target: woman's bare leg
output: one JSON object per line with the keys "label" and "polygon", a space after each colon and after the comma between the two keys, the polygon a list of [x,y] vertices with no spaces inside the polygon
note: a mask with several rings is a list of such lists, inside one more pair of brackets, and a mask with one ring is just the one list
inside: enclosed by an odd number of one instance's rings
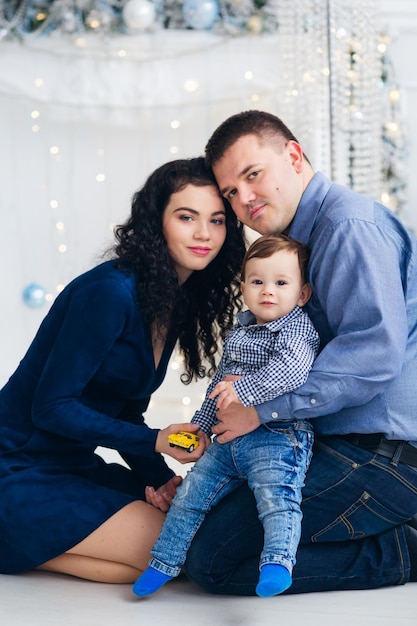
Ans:
{"label": "woman's bare leg", "polygon": [[37,569],[47,571],[63,573],[94,581],[113,583],[132,583],[146,569],[150,555],[150,551],[160,532],[165,516],[161,511],[143,501],[134,501],[117,512],[86,538],[67,552],[41,565]]}

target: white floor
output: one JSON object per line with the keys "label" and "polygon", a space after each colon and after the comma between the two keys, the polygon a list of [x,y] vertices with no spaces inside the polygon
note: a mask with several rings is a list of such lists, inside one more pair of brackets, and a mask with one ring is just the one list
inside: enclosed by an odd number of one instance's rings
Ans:
{"label": "white floor", "polygon": [[199,591],[189,582],[183,579],[173,581],[156,595],[145,599],[138,599],[132,594],[130,585],[110,585],[87,582],[63,576],[37,572],[16,576],[0,576],[0,626],[118,626],[155,624],[155,626],[383,626],[417,626],[417,583],[370,591],[356,591],[334,592],[277,597],[271,599],[210,596]]}
{"label": "white floor", "polygon": [[[0,575],[0,626],[146,626],[150,625],[163,626],[417,626],[417,583],[371,591],[333,592],[277,597],[271,599],[211,596],[200,591],[185,579],[174,580],[152,598],[138,599],[131,591],[131,585],[111,585],[88,582],[69,577],[38,572],[32,572],[17,576]],[[174,401],[168,402],[161,392],[155,399],[147,419],[149,426],[162,428],[170,423],[188,421],[201,400],[193,397],[192,405],[185,407]],[[190,468],[167,459],[177,473],[183,475]],[[103,457],[110,461],[116,460],[112,451],[102,450]]]}

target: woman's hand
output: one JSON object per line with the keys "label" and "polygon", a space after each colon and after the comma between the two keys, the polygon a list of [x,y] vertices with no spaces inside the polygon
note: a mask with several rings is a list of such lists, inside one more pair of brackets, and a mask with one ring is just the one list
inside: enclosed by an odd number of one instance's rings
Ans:
{"label": "woman's hand", "polygon": [[[209,444],[210,441],[206,434],[201,431],[198,424],[188,423],[184,423],[180,424],[173,424],[166,428],[159,431],[156,442],[155,449],[156,452],[167,454],[179,462],[183,464],[197,461],[202,455]],[[199,445],[191,452],[189,452],[185,449],[177,446],[171,447],[168,441],[168,436],[179,432],[184,431],[192,433],[199,437]]]}
{"label": "woman's hand", "polygon": [[145,492],[146,502],[159,509],[164,512],[168,511],[172,503],[172,500],[175,495],[177,488],[182,482],[182,476],[175,476],[166,483],[157,489],[151,486],[146,486]]}

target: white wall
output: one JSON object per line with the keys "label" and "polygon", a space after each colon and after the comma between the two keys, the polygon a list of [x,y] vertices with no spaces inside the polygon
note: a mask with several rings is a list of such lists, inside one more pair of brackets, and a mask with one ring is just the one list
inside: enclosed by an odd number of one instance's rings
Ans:
{"label": "white wall", "polygon": [[[23,354],[48,307],[32,309],[22,304],[22,289],[31,282],[40,282],[54,298],[57,287],[99,260],[100,251],[112,242],[111,226],[123,220],[129,211],[130,197],[153,168],[172,158],[199,154],[213,128],[229,114],[250,106],[286,112],[282,116],[308,146],[316,167],[327,173],[329,165],[326,159],[328,109],[315,106],[316,101],[325,101],[324,85],[315,56],[299,49],[280,66],[276,38],[264,39],[261,47],[257,38],[219,42],[214,53],[208,54],[202,33],[187,33],[187,39],[164,32],[162,41],[148,38],[149,48],[142,45],[140,55],[108,84],[102,62],[115,63],[120,41],[107,42],[79,66],[76,56],[70,57],[59,41],[52,41],[55,75],[44,76],[46,54],[51,54],[51,42],[42,41],[28,57],[18,44],[8,58],[0,44],[0,63],[14,63],[13,86],[0,84],[0,208],[2,231],[0,261],[2,270],[0,316],[0,385],[6,380]],[[410,172],[407,205],[403,213],[404,220],[417,231],[417,177],[413,175],[417,165],[417,41],[417,3],[413,0],[380,0],[380,24],[392,36],[389,49],[402,95],[401,103],[403,122],[407,129],[409,154],[407,167]],[[200,402],[206,385],[202,383],[188,388],[178,384],[178,370],[171,369],[163,386],[155,396],[150,415],[155,425],[180,418],[189,419]],[[306,87],[301,99],[305,108],[299,110],[279,81],[288,69],[301,63],[310,64],[315,72],[315,83]],[[185,92],[183,88],[194,67],[204,68],[208,81],[197,90]],[[149,54],[158,56],[168,69],[163,71],[157,62],[142,71]],[[149,112],[143,112],[143,98],[149,98]],[[165,98],[171,104],[163,109],[156,104]],[[173,128],[169,123],[176,118],[181,121],[180,128]],[[67,245],[67,253],[57,252],[61,244]],[[246,71],[258,68],[251,79]],[[58,221],[64,225],[62,231],[56,228]],[[43,84],[36,83],[36,77],[43,77]],[[119,86],[130,84],[128,92]],[[293,44],[288,36],[289,49]]]}
{"label": "white wall", "polygon": [[415,174],[417,167],[417,67],[417,3],[413,0],[379,0],[380,10],[380,24],[390,36],[389,55],[392,61],[401,91],[402,122],[407,139],[407,159],[405,163],[408,184],[407,195],[407,203],[402,216],[405,222],[417,233],[417,178]]}
{"label": "white wall", "polygon": [[[296,63],[311,64],[315,82],[306,84],[303,99],[321,119],[323,145],[328,145],[327,78],[306,54],[301,60],[295,52],[291,60],[279,60],[284,37],[242,38],[212,37],[210,33],[171,31],[135,37],[115,36],[104,42],[89,36],[84,47],[75,46],[72,41],[52,36],[26,42],[24,46],[15,41],[0,43],[0,160],[3,183],[0,187],[0,204],[3,232],[3,245],[0,251],[3,270],[0,315],[0,380],[4,380],[15,366],[48,308],[30,309],[22,303],[22,290],[30,283],[39,283],[53,300],[60,286],[99,260],[99,252],[112,241],[111,227],[125,219],[130,209],[130,198],[154,168],[171,159],[201,154],[206,141],[215,126],[229,115],[257,103],[260,108],[287,111],[290,124],[296,112],[296,97],[281,87],[283,73]],[[298,127],[306,144],[314,148],[317,125],[304,115],[299,115]],[[325,169],[327,165],[325,151],[316,153],[316,161]],[[288,32],[288,53],[294,47]],[[324,107],[313,104],[320,101],[326,103]]]}

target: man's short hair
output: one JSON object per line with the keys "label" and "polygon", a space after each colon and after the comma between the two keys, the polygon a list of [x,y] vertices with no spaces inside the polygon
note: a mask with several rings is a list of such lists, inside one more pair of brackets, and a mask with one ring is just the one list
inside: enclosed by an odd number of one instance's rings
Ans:
{"label": "man's short hair", "polygon": [[[224,121],[213,133],[206,145],[205,152],[205,158],[206,164],[210,169],[219,160],[223,157],[225,152],[241,137],[247,135],[254,135],[258,137],[261,144],[263,139],[269,142],[281,143],[283,147],[290,141],[294,141],[299,144],[298,140],[280,118],[268,112],[256,110],[248,110],[231,116]],[[305,161],[311,164],[307,156],[303,152]]]}

